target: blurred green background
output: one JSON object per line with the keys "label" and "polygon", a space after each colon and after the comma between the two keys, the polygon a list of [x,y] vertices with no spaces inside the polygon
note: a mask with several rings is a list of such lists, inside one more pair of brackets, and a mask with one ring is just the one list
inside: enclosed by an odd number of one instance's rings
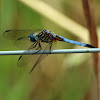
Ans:
{"label": "blurred green background", "polygon": [[[84,100],[89,90],[91,89],[94,75],[93,72],[93,63],[92,54],[57,54],[55,55],[50,55],[43,60],[34,70],[30,75],[26,74],[24,70],[24,69],[17,68],[17,61],[19,57],[20,56],[0,56],[0,100]],[[47,17],[42,14],[37,12],[37,10],[33,9],[35,8],[31,9],[31,5],[24,4],[21,0],[0,0],[0,50],[18,50],[18,48],[14,47],[14,42],[10,40],[5,39],[3,36],[3,32],[10,29],[45,29],[50,30],[57,34],[61,35],[67,38],[75,40],[82,42],[85,42],[86,38],[85,40],[84,34],[72,34],[69,30],[68,32],[67,27],[66,25],[66,30],[58,24],[51,20]],[[42,2],[56,11],[64,15],[79,24],[83,27],[87,27],[85,19],[81,0],[75,0],[75,3],[71,0],[40,0],[37,2]],[[99,32],[100,18],[100,14],[98,9],[100,9],[100,0],[94,0],[95,15],[96,23],[98,27],[98,34]],[[55,48],[56,49],[78,48],[85,48],[83,47],[82,47],[66,43],[58,42]],[[36,0],[30,0],[34,3],[38,1]],[[48,17],[49,11],[49,9],[48,12],[45,12]],[[83,38],[83,40],[80,39],[79,36]],[[55,19],[59,21],[61,19]],[[89,43],[89,37],[87,42]],[[39,4],[37,8],[40,6]],[[44,5],[43,7],[46,9]],[[72,28],[74,27],[70,25]]]}

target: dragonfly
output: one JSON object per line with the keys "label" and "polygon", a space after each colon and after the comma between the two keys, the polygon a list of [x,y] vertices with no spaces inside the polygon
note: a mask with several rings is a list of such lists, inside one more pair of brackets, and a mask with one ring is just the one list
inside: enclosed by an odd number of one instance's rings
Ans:
{"label": "dragonfly", "polygon": [[36,30],[32,29],[34,30],[8,30],[3,33],[4,38],[13,40],[15,41],[14,44],[16,47],[23,49],[30,50],[36,50],[36,52],[34,54],[30,55],[23,55],[23,56],[21,55],[18,60],[17,65],[18,67],[27,66],[29,67],[30,65],[30,68],[29,75],[37,65],[38,64],[49,54],[40,54],[36,55],[40,50],[44,50],[42,51],[45,52],[45,50],[49,50],[51,51],[53,49],[54,45],[57,41],[60,41],[69,43],[85,47],[91,48],[95,48],[94,46],[89,44],[83,43],[76,41],[65,38],[59,35],[55,34],[52,32],[47,30],[39,29],[34,29]]}

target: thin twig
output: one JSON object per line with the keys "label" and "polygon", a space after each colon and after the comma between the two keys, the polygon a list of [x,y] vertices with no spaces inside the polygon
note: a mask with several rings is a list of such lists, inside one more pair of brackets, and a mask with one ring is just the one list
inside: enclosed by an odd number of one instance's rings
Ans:
{"label": "thin twig", "polygon": [[[45,50],[45,51],[44,50],[40,50],[39,52],[38,50],[16,50],[16,51],[0,51],[0,55],[29,55],[29,54],[65,54],[65,53],[94,53],[94,52],[100,52],[100,48],[92,48],[92,49],[58,49],[58,50],[51,50],[51,53],[50,50]],[[38,52],[37,51],[38,51]],[[44,52],[43,51],[44,51]],[[37,53],[36,53],[37,52]]]}

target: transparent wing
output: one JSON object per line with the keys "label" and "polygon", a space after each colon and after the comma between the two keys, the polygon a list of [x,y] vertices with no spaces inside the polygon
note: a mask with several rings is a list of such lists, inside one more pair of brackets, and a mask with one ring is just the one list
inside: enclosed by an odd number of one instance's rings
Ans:
{"label": "transparent wing", "polygon": [[[46,43],[40,42],[40,45],[39,44],[39,43],[36,43],[29,48],[29,50],[39,50],[34,54],[32,55],[26,55],[20,56],[20,57],[17,64],[18,66],[19,67],[27,69],[28,73],[31,73],[32,71],[36,66],[38,64],[49,54],[36,54],[36,53],[42,49],[43,51],[44,49],[43,53],[45,50],[51,50],[49,49],[53,47],[50,47],[55,44],[51,43]],[[41,48],[40,46],[41,45]]]}
{"label": "transparent wing", "polygon": [[[57,42],[52,42],[48,43],[49,44],[45,43],[47,44],[46,47],[45,47],[43,52],[45,52],[45,50],[49,50],[51,53],[51,49],[52,51],[56,45]],[[41,54],[40,58],[38,59],[38,63],[39,63],[49,54]],[[42,46],[43,48],[44,43],[41,44],[43,44]]]}
{"label": "transparent wing", "polygon": [[[29,73],[30,74],[36,66],[36,65],[42,61],[48,54],[41,54],[32,68]],[[45,50],[50,50],[50,53],[52,49],[54,49],[55,44],[56,46],[56,42],[51,42],[47,44],[46,42],[47,45],[45,47],[43,52],[45,52]],[[44,44],[45,43],[41,44],[44,45]],[[42,45],[42,47],[43,47],[43,46]]]}
{"label": "transparent wing", "polygon": [[19,38],[28,36],[29,34],[35,32],[33,33],[37,33],[37,34],[43,30],[44,29],[32,29],[28,30],[8,30],[3,33],[3,37],[7,39],[13,40],[17,40]]}
{"label": "transparent wing", "polygon": [[[29,73],[31,73],[36,66],[38,64],[49,54],[41,54],[38,58],[35,63],[31,69]],[[41,43],[41,46],[44,51],[42,52],[45,52],[45,50],[50,50],[52,45],[52,43]],[[43,46],[44,45],[46,46]],[[46,48],[43,48],[44,47]]]}
{"label": "transparent wing", "polygon": [[[32,63],[32,57],[33,57],[33,59],[35,60],[38,55],[33,54],[33,55],[23,55],[23,56],[22,55],[19,57],[17,64],[18,67],[25,67],[25,66],[28,66],[29,64]],[[38,42],[36,42],[29,47],[28,50],[38,50],[39,51],[40,49]],[[33,56],[34,55],[34,57]],[[37,53],[37,52],[36,52]]]}
{"label": "transparent wing", "polygon": [[[35,54],[31,55],[26,55],[20,56],[19,60],[18,61],[17,66],[23,68],[28,71],[29,74],[30,70],[32,70],[32,67],[37,65],[40,61],[38,63],[38,60],[41,54],[36,54],[37,52],[44,48],[43,46],[42,49],[39,45],[39,43],[36,44],[36,42],[34,45],[29,48],[29,50],[38,50]],[[44,58],[44,54],[43,56],[40,57]]]}
{"label": "transparent wing", "polygon": [[22,38],[18,38],[15,42],[14,45],[19,48],[22,49],[28,49],[32,44],[33,46],[34,42],[32,42],[27,38],[29,37],[20,37]]}

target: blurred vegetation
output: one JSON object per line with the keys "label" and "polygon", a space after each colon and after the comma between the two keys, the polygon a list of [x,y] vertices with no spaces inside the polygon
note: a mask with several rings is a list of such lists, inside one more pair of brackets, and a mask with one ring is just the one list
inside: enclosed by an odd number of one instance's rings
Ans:
{"label": "blurred vegetation", "polygon": [[[17,60],[19,56],[0,56],[0,100],[84,100],[85,97],[92,85],[93,78],[94,76],[93,69],[93,65],[92,58],[91,54],[62,54],[58,55],[50,55],[43,60],[34,70],[31,75],[26,75],[22,69],[18,68],[17,67]],[[70,39],[81,41],[76,35],[70,34],[72,33],[63,29],[58,25],[51,21],[34,10],[32,9],[28,6],[17,0],[0,0],[0,50],[18,50],[18,48],[14,47],[13,41],[7,40],[3,38],[3,32],[10,29],[47,29],[52,31],[56,34],[58,34]],[[70,18],[78,23],[83,26],[87,28],[85,19],[81,2],[81,0],[75,0],[75,2],[74,2],[70,0],[41,0],[58,11],[62,13],[66,16]],[[97,23],[96,23],[99,27],[100,21],[100,14],[98,9],[100,9],[100,2],[99,0],[95,0],[94,2],[95,14]],[[84,48],[82,47],[76,46],[71,44],[58,42],[55,48],[55,49],[68,48]],[[44,12],[48,14],[49,10],[48,12]],[[83,34],[81,37],[85,36]],[[35,2],[35,0],[32,1]]]}

